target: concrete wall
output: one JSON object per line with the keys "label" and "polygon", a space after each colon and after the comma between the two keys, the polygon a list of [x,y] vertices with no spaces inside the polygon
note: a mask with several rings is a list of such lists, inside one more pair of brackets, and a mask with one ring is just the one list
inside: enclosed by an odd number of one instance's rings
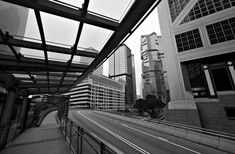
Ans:
{"label": "concrete wall", "polygon": [[203,128],[212,129],[219,131],[235,134],[235,119],[229,119],[226,114],[224,106],[225,107],[235,107],[235,95],[218,95],[219,100],[216,102],[197,102],[197,105],[201,124]]}
{"label": "concrete wall", "polygon": [[168,121],[184,124],[185,124],[193,126],[201,127],[200,120],[199,121],[198,111],[193,109],[172,109],[170,110],[166,110],[165,113],[165,120]]}

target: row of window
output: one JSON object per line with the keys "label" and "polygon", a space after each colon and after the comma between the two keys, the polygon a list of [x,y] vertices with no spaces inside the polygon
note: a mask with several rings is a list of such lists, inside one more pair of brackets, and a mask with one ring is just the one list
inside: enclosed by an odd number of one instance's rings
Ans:
{"label": "row of window", "polygon": [[190,31],[189,31],[179,34],[175,35],[176,42],[178,50],[178,52],[181,52],[197,48],[199,48],[203,46],[199,31],[199,29],[195,29]]}
{"label": "row of window", "polygon": [[211,44],[215,44],[227,41],[234,40],[235,38],[235,17],[228,19],[208,25],[206,27],[210,41]]}
{"label": "row of window", "polygon": [[190,0],[168,0],[168,4],[169,4],[170,11],[172,22],[173,22],[184,8],[188,3]]}
{"label": "row of window", "polygon": [[192,21],[208,15],[221,11],[225,9],[227,9],[231,7],[235,6],[235,0],[199,0],[193,8],[189,13],[184,19],[181,24],[186,23],[190,21]]}
{"label": "row of window", "polygon": [[[206,25],[206,28],[210,42],[212,45],[215,44],[228,41],[233,40],[235,39],[235,17],[232,17],[232,18],[224,20],[208,25]],[[203,47],[203,45],[201,37],[199,31],[199,29],[196,29],[175,35],[176,43],[178,51],[179,52],[181,52],[197,48]]]}

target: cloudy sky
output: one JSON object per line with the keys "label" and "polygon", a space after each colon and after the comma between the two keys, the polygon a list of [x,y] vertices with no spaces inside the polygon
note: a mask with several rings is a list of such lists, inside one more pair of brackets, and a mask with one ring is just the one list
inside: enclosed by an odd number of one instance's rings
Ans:
{"label": "cloudy sky", "polygon": [[[44,27],[45,37],[47,42],[52,42],[61,43],[61,46],[71,47],[74,43],[76,38],[77,31],[79,26],[79,22],[63,18],[49,14],[41,12],[42,22]],[[141,77],[141,73],[140,46],[140,39],[141,35],[151,34],[149,33],[155,32],[160,36],[160,32],[158,20],[157,9],[155,9],[146,19],[140,26],[129,38],[125,43],[131,50],[135,57],[136,76],[136,80],[137,94],[140,94]],[[133,0],[92,0],[89,4],[88,10],[95,13],[102,14],[117,20],[121,20],[126,11],[128,7],[132,4]],[[96,49],[101,50],[103,46],[112,33],[112,31],[96,27],[85,23],[80,40],[78,46],[82,48],[87,48],[91,47]],[[40,40],[40,35],[37,26],[37,24],[33,10],[30,10],[26,28],[25,37],[35,38]],[[71,56],[57,53],[48,52],[48,58],[52,60],[56,59],[62,61],[68,61]],[[39,58],[44,58],[44,54],[43,51],[37,51],[30,49],[22,49],[21,52],[25,55],[30,55]],[[76,6],[81,7],[83,0],[61,0],[72,5]],[[104,63],[104,75],[108,75],[108,61]],[[79,61],[80,56],[75,56],[73,62]]]}

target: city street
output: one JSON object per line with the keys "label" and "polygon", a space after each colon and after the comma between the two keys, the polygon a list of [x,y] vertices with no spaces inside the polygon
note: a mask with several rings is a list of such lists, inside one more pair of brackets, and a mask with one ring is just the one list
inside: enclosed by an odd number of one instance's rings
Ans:
{"label": "city street", "polygon": [[112,118],[90,111],[83,110],[83,111],[74,110],[69,112],[69,118],[79,124],[80,126],[89,131],[108,145],[113,148],[119,150],[118,153],[126,153],[131,154],[140,153],[144,154],[155,153],[170,153],[168,154],[176,153],[180,154],[187,153],[194,153],[198,154],[203,153],[214,154],[225,153],[215,149],[180,138],[156,131],[142,126],[131,124],[122,120]]}

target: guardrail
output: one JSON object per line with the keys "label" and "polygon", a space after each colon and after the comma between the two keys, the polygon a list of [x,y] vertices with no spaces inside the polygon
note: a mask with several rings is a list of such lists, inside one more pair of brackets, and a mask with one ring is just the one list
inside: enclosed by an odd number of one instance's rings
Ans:
{"label": "guardrail", "polygon": [[144,121],[155,122],[153,123],[163,124],[169,126],[170,126],[178,128],[187,129],[185,130],[193,131],[206,134],[215,136],[220,137],[221,137],[233,140],[235,141],[235,134],[231,134],[227,133],[214,130],[210,129],[202,128],[188,125],[184,124],[177,123],[168,121],[164,121],[155,119],[147,119]]}
{"label": "guardrail", "polygon": [[[145,127],[159,131],[179,137],[199,143],[210,146],[214,148],[233,153],[235,152],[235,138],[234,134],[230,134],[212,130],[196,127],[170,122],[163,121],[150,119],[140,119],[136,117],[126,116],[122,114],[118,116],[117,115],[106,112],[95,111],[98,113],[118,119],[127,121],[131,123],[141,125]],[[122,118],[125,116],[125,119]]]}
{"label": "guardrail", "polygon": [[60,122],[60,128],[67,141],[68,142],[70,147],[73,152],[73,153],[78,154],[86,153],[93,154],[116,154],[116,152],[111,148],[105,144],[95,136],[93,135],[89,132],[81,127],[77,124],[71,120],[64,116],[62,116]]}

